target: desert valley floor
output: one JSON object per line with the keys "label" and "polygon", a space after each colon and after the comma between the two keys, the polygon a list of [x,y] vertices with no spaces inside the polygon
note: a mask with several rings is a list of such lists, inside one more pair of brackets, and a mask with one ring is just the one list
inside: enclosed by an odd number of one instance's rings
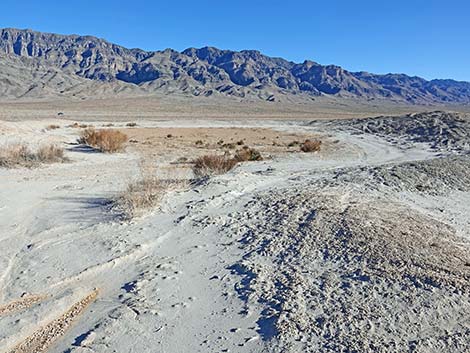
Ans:
{"label": "desert valley floor", "polygon": [[[17,352],[107,352],[470,352],[470,119],[466,113],[431,112],[353,120],[345,114],[334,120],[334,112],[324,112],[328,119],[303,113],[295,118],[281,118],[246,119],[229,110],[224,119],[164,116],[125,115],[113,120],[111,116],[56,116],[62,107],[59,103],[53,115],[41,114],[36,118],[32,110],[22,109],[20,119],[1,110],[0,145],[22,141],[34,146],[51,141],[65,148],[68,162],[31,168],[0,168],[0,352]],[[130,220],[122,218],[111,202],[139,172],[141,159],[151,160],[159,174],[187,180],[187,186],[167,192],[158,208]],[[224,153],[222,145],[240,141],[260,150],[264,160],[241,163],[228,173],[207,178],[193,178],[190,160],[205,153]],[[76,119],[81,124],[125,131],[130,139],[124,152],[110,154],[97,152],[76,143],[81,128],[73,125]],[[322,149],[314,153],[302,153],[295,142],[311,138],[322,140]]]}

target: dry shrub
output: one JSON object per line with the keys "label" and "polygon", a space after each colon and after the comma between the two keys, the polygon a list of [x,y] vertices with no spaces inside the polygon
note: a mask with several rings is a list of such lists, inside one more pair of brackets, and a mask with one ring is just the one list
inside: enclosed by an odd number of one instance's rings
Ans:
{"label": "dry shrub", "polygon": [[81,129],[89,128],[93,128],[93,125],[88,125],[83,123],[79,124],[80,123],[76,122],[72,124],[67,126],[67,127],[72,128],[83,128]]}
{"label": "dry shrub", "polygon": [[318,140],[314,140],[314,141],[306,139],[300,146],[301,151],[306,152],[315,152],[320,151],[322,142]]}
{"label": "dry shrub", "polygon": [[51,124],[47,126],[46,129],[48,130],[52,130],[59,129],[60,127],[60,126],[55,124]]}
{"label": "dry shrub", "polygon": [[10,168],[19,166],[28,167],[33,167],[43,163],[52,163],[63,162],[67,160],[64,154],[63,148],[53,145],[44,145],[39,147],[37,151],[33,152],[26,144],[16,144],[0,148],[0,167]]}
{"label": "dry shrub", "polygon": [[133,127],[137,126],[137,123],[133,122],[130,122],[126,124],[126,127]]}
{"label": "dry shrub", "polygon": [[234,149],[236,148],[234,143],[226,143],[222,145],[222,148],[229,149]]}
{"label": "dry shrub", "polygon": [[79,143],[82,143],[98,149],[103,152],[111,153],[123,150],[128,138],[127,135],[117,130],[110,129],[106,130],[96,130],[92,128],[83,130],[81,134],[79,139]]}
{"label": "dry shrub", "polygon": [[225,156],[219,155],[206,155],[197,158],[194,162],[193,169],[194,174],[199,177],[222,174],[234,168],[238,162],[236,159]]}
{"label": "dry shrub", "polygon": [[37,152],[37,157],[40,162],[47,163],[59,162],[64,160],[65,159],[64,154],[64,149],[55,145],[44,145],[39,148]]}
{"label": "dry shrub", "polygon": [[175,168],[170,170],[170,174],[163,177],[157,177],[156,168],[152,167],[148,162],[141,162],[140,167],[140,178],[136,180],[129,182],[125,191],[116,197],[116,208],[123,214],[126,219],[131,219],[142,214],[146,211],[157,207],[163,198],[168,192],[182,189],[187,186],[187,180],[177,177]]}
{"label": "dry shrub", "polygon": [[258,161],[263,160],[261,153],[257,150],[249,147],[248,146],[244,146],[244,147],[236,152],[235,159],[240,162],[247,161]]}

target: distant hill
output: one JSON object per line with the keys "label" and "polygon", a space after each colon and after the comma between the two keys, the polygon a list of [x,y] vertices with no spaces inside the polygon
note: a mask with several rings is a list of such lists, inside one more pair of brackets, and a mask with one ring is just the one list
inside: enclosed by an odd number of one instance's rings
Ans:
{"label": "distant hill", "polygon": [[312,61],[296,63],[279,58],[271,58],[251,49],[238,52],[208,47],[199,49],[190,48],[180,52],[170,49],[152,52],[136,49],[128,49],[91,36],[63,35],[36,32],[31,30],[3,29],[0,33],[0,98],[89,96],[93,97],[120,94],[136,95],[180,93],[195,96],[225,96],[273,101],[292,98],[303,100],[310,100],[321,95],[359,99],[367,101],[378,100],[412,104],[470,104],[470,83],[451,80],[427,80],[402,74],[377,75],[365,72],[350,72],[334,65],[324,66]]}

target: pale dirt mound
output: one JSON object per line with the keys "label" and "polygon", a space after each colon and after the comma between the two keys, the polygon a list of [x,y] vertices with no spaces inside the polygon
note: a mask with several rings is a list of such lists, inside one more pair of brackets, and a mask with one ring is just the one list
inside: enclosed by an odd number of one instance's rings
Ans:
{"label": "pale dirt mound", "polygon": [[374,134],[393,142],[426,143],[430,144],[431,148],[438,150],[466,152],[470,151],[470,120],[468,116],[464,114],[436,111],[437,112],[417,113],[400,116],[386,116],[348,121],[339,121],[335,123],[340,127],[362,133]]}
{"label": "pale dirt mound", "polygon": [[346,199],[343,193],[344,189],[325,191],[300,188],[260,194],[249,206],[249,210],[233,216],[243,226],[232,230],[241,235],[246,257],[233,268],[242,278],[239,294],[248,304],[261,303],[265,309],[259,322],[266,339],[277,337],[272,343],[272,352],[388,352],[392,351],[431,352],[464,352],[470,332],[468,321],[470,314],[470,265],[469,244],[457,246],[458,239],[450,227],[395,204],[378,202],[351,195]]}
{"label": "pale dirt mound", "polygon": [[[340,185],[345,182],[349,183],[364,184],[370,189],[378,189],[384,187],[388,187],[396,191],[403,191],[420,192],[431,195],[444,195],[450,191],[470,191],[470,156],[465,155],[440,158],[374,167],[350,168],[337,170],[332,178],[335,185]],[[330,180],[323,180],[323,183],[328,184],[333,182]]]}

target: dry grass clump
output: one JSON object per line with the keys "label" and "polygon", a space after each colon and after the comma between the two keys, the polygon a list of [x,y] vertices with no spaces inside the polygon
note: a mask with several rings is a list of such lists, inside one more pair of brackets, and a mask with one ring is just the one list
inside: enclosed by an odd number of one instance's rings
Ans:
{"label": "dry grass clump", "polygon": [[301,151],[306,152],[315,152],[320,151],[322,142],[318,140],[308,140],[308,139],[300,145],[300,147]]}
{"label": "dry grass clump", "polygon": [[207,176],[224,174],[234,168],[239,162],[252,161],[259,161],[263,159],[261,153],[255,149],[245,146],[241,149],[237,150],[234,157],[230,157],[228,154],[224,155],[206,155],[199,157],[193,161],[193,172],[198,177],[205,177]]}
{"label": "dry grass clump", "polygon": [[63,161],[65,159],[64,154],[64,149],[55,145],[50,144],[52,145],[44,145],[40,147],[39,148],[36,153],[37,158],[40,162],[45,163],[50,163]]}
{"label": "dry grass clump", "polygon": [[51,124],[47,126],[46,129],[48,130],[52,130],[59,129],[60,127],[60,126],[55,124]]}
{"label": "dry grass clump", "polygon": [[33,167],[43,163],[54,163],[63,162],[67,160],[64,154],[63,148],[53,145],[44,145],[39,147],[37,151],[32,151],[26,144],[16,144],[0,148],[0,167],[12,168],[13,167]]}
{"label": "dry grass clump", "polygon": [[142,214],[146,211],[155,208],[161,201],[168,192],[183,189],[187,184],[187,180],[176,177],[175,169],[172,176],[157,176],[156,170],[147,163],[143,162],[140,166],[140,178],[136,180],[129,182],[125,191],[119,195],[116,200],[116,207],[127,219],[131,219]]}
{"label": "dry grass clump", "polygon": [[111,153],[120,151],[124,149],[124,145],[128,139],[127,135],[117,130],[110,129],[106,130],[96,130],[92,128],[88,128],[81,132],[79,142],[90,146],[98,149],[103,152]]}
{"label": "dry grass clump", "polygon": [[240,162],[247,161],[259,161],[263,160],[261,153],[257,150],[249,147],[248,146],[244,146],[244,147],[236,152],[235,159]]}
{"label": "dry grass clump", "polygon": [[193,169],[194,174],[199,177],[222,174],[227,172],[235,167],[238,162],[236,159],[221,155],[206,155],[197,158],[194,162]]}

